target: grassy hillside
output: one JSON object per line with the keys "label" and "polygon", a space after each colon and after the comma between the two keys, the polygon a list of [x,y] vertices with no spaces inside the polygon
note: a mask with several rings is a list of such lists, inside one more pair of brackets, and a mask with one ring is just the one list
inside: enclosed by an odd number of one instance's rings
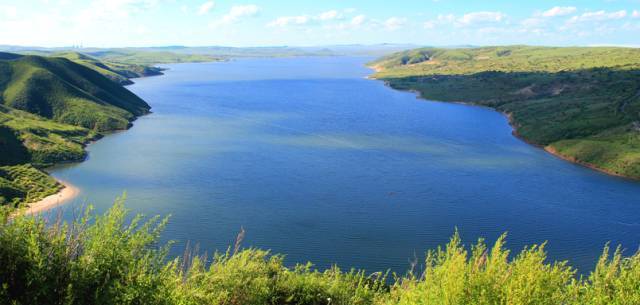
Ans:
{"label": "grassy hillside", "polygon": [[412,304],[455,305],[480,304],[503,305],[527,304],[531,305],[640,304],[640,253],[625,258],[620,250],[612,253],[606,247],[590,276],[576,277],[576,270],[566,262],[548,262],[544,245],[528,247],[518,253],[511,254],[505,247],[505,237],[500,237],[492,247],[481,240],[470,246],[463,245],[458,235],[454,235],[446,246],[427,252],[425,259],[405,275],[387,276],[387,272],[344,271],[336,267],[326,270],[316,270],[311,263],[287,267],[283,262],[283,256],[256,249],[241,249],[242,236],[227,252],[208,256],[187,249],[183,257],[167,258],[168,246],[157,243],[166,221],[154,217],[145,223],[142,217],[129,217],[119,200],[108,213],[102,216],[95,216],[90,212],[73,224],[46,223],[43,219],[19,216],[9,222],[5,216],[0,218],[0,303],[5,304],[216,304],[259,305],[263,304],[356,305]]}
{"label": "grassy hillside", "polygon": [[98,132],[81,127],[56,122],[22,111],[0,105],[0,146],[4,154],[0,159],[0,165],[13,165],[27,163],[32,163],[38,166],[47,166],[59,162],[83,160],[86,154],[83,148],[84,144],[100,136]]}
{"label": "grassy hillside", "polygon": [[23,165],[9,166],[0,166],[0,206],[18,207],[23,202],[34,202],[56,193],[62,189],[62,185],[50,177],[44,172],[28,164]]}
{"label": "grassy hillside", "polygon": [[161,75],[163,70],[160,68],[147,65],[121,63],[113,62],[101,61],[91,56],[76,52],[61,52],[49,55],[52,57],[61,57],[66,58],[74,62],[81,64],[98,72],[110,79],[122,85],[128,85],[134,83],[129,79],[148,76]]}
{"label": "grassy hillside", "polygon": [[128,128],[133,120],[138,116],[149,112],[149,105],[115,81],[102,75],[119,71],[92,58],[77,54],[63,54],[69,58],[0,53],[0,165],[2,169],[0,176],[0,205],[16,206],[22,203],[30,203],[58,191],[61,187],[56,181],[37,169],[57,163],[82,160],[87,156],[83,146],[91,140],[99,138],[103,132]]}
{"label": "grassy hillside", "polygon": [[424,98],[445,101],[456,101],[488,106],[509,114],[519,136],[565,158],[614,174],[639,179],[640,175],[640,49],[624,48],[559,48],[515,46],[463,49],[419,49],[394,54],[370,63],[377,71],[374,77],[384,80],[397,89],[418,91]]}
{"label": "grassy hillside", "polygon": [[208,62],[221,60],[220,58],[215,56],[200,54],[181,54],[173,52],[130,49],[107,49],[105,50],[94,50],[96,51],[87,50],[86,53],[103,61],[131,65],[141,65],[146,66],[160,64],[196,62]]}
{"label": "grassy hillside", "polygon": [[99,73],[91,69],[63,58],[51,58],[36,56],[23,56],[10,60],[0,60],[0,90],[3,104],[13,108],[26,111],[55,121],[102,131],[126,128],[135,116],[147,113],[150,108],[145,102],[118,84],[104,77]]}

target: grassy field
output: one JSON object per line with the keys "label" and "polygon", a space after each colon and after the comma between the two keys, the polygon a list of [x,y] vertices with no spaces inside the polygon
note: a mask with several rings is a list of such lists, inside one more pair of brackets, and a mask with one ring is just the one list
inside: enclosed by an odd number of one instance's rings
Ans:
{"label": "grassy field", "polygon": [[187,248],[183,257],[167,258],[169,246],[157,242],[167,219],[134,217],[128,216],[122,201],[118,201],[104,216],[96,216],[89,211],[74,223],[46,223],[43,219],[19,216],[10,221],[0,216],[0,303],[5,304],[204,304],[257,305],[264,304],[355,305],[414,304],[559,305],[597,305],[608,304],[631,305],[640,303],[640,253],[625,257],[620,250],[612,251],[606,247],[593,272],[583,277],[576,276],[577,271],[566,262],[549,262],[543,245],[533,245],[513,254],[505,249],[505,235],[489,246],[481,240],[471,245],[464,245],[456,232],[447,245],[427,252],[424,260],[405,274],[340,269],[316,270],[311,263],[294,266],[284,265],[283,256],[257,249],[242,249],[243,233],[239,234],[237,241],[227,252],[208,255]]}
{"label": "grassy field", "polygon": [[395,89],[417,91],[426,99],[463,102],[491,107],[509,114],[519,136],[531,143],[542,146],[566,159],[587,165],[612,174],[640,179],[640,49],[624,48],[561,48],[514,46],[510,47],[491,47],[467,49],[419,49],[394,54],[370,63],[378,72],[373,76],[387,82]]}

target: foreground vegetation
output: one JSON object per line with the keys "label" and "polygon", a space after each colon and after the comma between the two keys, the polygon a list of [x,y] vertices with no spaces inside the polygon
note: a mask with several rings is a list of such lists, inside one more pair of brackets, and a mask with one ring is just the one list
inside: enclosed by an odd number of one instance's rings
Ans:
{"label": "foreground vegetation", "polygon": [[489,249],[482,240],[469,248],[465,247],[456,233],[445,247],[427,252],[423,270],[415,269],[405,275],[390,275],[384,272],[370,273],[355,270],[343,271],[337,267],[321,271],[308,264],[287,267],[283,262],[283,256],[256,249],[241,249],[241,234],[236,244],[226,252],[208,256],[186,251],[184,256],[170,259],[167,255],[170,245],[162,245],[157,241],[168,219],[152,218],[145,222],[141,216],[130,218],[120,199],[104,216],[95,216],[90,210],[74,223],[47,223],[44,219],[22,216],[8,219],[5,213],[0,219],[0,303],[7,304],[462,304],[640,304],[640,254],[624,258],[618,249],[612,254],[607,247],[589,277],[576,277],[576,271],[565,262],[548,263],[543,245],[529,247],[514,256],[506,249],[504,235]]}
{"label": "foreground vegetation", "polygon": [[378,71],[374,76],[387,82],[395,89],[418,91],[422,97],[435,100],[463,102],[491,107],[508,114],[517,134],[527,141],[540,146],[567,159],[613,174],[640,179],[640,49],[624,48],[562,48],[514,46],[510,47],[490,47],[467,49],[445,49],[425,48],[393,54],[370,64]]}

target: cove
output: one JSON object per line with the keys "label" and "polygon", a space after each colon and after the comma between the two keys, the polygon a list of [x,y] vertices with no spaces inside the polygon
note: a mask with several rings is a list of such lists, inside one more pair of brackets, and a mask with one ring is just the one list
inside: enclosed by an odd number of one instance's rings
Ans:
{"label": "cove", "polygon": [[507,246],[517,252],[530,244],[546,242],[551,260],[566,260],[584,272],[592,269],[606,242],[623,246],[630,255],[638,249],[640,238],[640,183],[609,176],[558,159],[513,137],[506,118],[493,110],[472,106],[421,100],[411,93],[392,90],[379,81],[364,79],[372,72],[363,65],[372,58],[346,57],[312,57],[308,58],[248,59],[225,62],[169,65],[165,76],[138,79],[129,89],[151,104],[153,113],[137,120],[131,130],[111,135],[88,147],[89,157],[85,162],[55,168],[51,174],[80,188],[81,196],[58,208],[64,218],[71,219],[85,203],[92,203],[100,213],[109,208],[115,198],[127,192],[127,206],[133,213],[172,215],[162,238],[176,241],[172,255],[181,254],[187,242],[211,253],[232,246],[241,227],[247,232],[243,246],[263,248],[285,254],[288,263],[313,261],[320,269],[336,264],[344,268],[354,267],[374,271],[390,269],[404,273],[415,255],[420,260],[426,250],[446,243],[457,227],[467,245],[484,236],[491,243],[501,234],[508,231]]}

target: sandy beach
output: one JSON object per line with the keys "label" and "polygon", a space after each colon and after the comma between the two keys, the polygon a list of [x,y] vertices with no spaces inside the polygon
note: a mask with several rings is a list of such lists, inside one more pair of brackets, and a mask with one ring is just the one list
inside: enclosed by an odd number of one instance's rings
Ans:
{"label": "sandy beach", "polygon": [[27,208],[20,210],[26,215],[31,215],[48,210],[54,208],[75,197],[79,194],[80,190],[76,187],[64,181],[58,180],[64,187],[62,190],[55,194],[46,197],[36,202],[28,204]]}

